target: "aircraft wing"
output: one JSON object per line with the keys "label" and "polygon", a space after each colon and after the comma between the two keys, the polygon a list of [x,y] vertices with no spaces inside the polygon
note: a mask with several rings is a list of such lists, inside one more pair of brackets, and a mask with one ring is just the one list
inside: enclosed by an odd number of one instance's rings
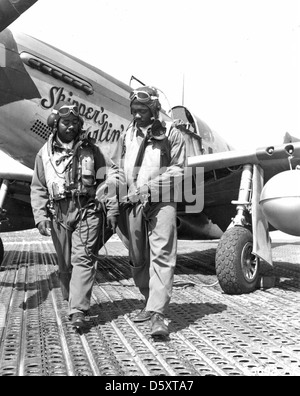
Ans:
{"label": "aircraft wing", "polygon": [[300,142],[292,142],[277,146],[270,146],[259,148],[255,150],[235,150],[191,157],[188,158],[188,166],[197,167],[204,167],[206,173],[207,172],[219,169],[235,167],[244,164],[252,164],[261,165],[263,169],[267,171],[272,167],[276,174],[281,167],[284,170],[289,169],[289,161],[290,159],[293,165],[298,164],[300,157]]}
{"label": "aircraft wing", "polygon": [[270,146],[259,148],[255,150],[236,150],[193,156],[188,158],[187,165],[194,168],[203,166],[205,174],[204,195],[204,207],[203,212],[216,224],[220,227],[222,231],[226,230],[236,213],[236,207],[232,203],[233,200],[238,200],[242,170],[244,164],[250,164],[260,166],[262,170],[264,179],[264,184],[275,175],[286,170],[293,169],[300,164],[300,142],[295,141],[277,146]]}
{"label": "aircraft wing", "polygon": [[16,180],[28,182],[31,182],[32,177],[33,173],[33,170],[15,160],[10,156],[4,152],[0,150],[0,179],[12,180]]}
{"label": "aircraft wing", "polygon": [[[35,224],[34,223],[30,200],[30,183],[32,179],[33,170],[25,166],[8,155],[4,152],[0,150],[0,232],[17,231],[34,228]],[[3,207],[5,201],[5,210]]]}

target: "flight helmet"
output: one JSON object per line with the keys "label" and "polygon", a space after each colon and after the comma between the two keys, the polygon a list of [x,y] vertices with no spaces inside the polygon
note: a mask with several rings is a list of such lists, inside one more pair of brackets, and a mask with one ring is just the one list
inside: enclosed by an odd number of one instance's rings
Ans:
{"label": "flight helmet", "polygon": [[60,118],[66,117],[70,115],[70,113],[71,113],[78,117],[79,121],[79,129],[81,130],[84,124],[83,118],[80,115],[78,106],[65,101],[59,101],[54,107],[52,111],[47,120],[47,125],[51,128],[53,132],[57,127]]}
{"label": "flight helmet", "polygon": [[159,115],[159,111],[161,110],[161,105],[159,101],[159,97],[157,89],[153,87],[147,86],[137,88],[130,93],[130,105],[131,107],[132,103],[136,101],[147,106],[151,111],[154,118],[154,119],[158,119]]}

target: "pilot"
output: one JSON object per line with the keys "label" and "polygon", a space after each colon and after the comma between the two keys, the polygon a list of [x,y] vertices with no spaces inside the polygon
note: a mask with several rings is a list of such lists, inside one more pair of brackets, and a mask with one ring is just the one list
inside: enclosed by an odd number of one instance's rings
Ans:
{"label": "pilot", "polygon": [[[143,322],[151,319],[151,336],[168,336],[169,331],[165,321],[165,317],[171,298],[176,261],[177,249],[176,206],[179,184],[182,180],[186,156],[184,137],[172,122],[166,122],[161,119],[161,106],[157,90],[152,87],[142,87],[133,91],[130,95],[130,107],[133,120],[126,131],[122,134],[112,158],[113,163],[119,167],[119,191],[120,213],[117,232],[129,250],[129,255],[134,281],[144,298],[144,308],[133,317],[133,322]],[[112,177],[109,172],[108,179]]]}
{"label": "pilot", "polygon": [[[48,119],[48,124],[52,129],[52,133],[47,141],[37,154],[31,188],[31,203],[36,226],[41,234],[45,236],[51,235],[57,256],[60,284],[63,297],[69,303],[69,315],[73,328],[82,329],[87,325],[85,316],[90,306],[90,300],[95,274],[95,264],[100,246],[114,233],[118,211],[118,206],[115,199],[111,200],[107,195],[102,194],[102,198],[96,199],[96,189],[104,190],[106,169],[111,166],[110,160],[106,158],[97,145],[82,132],[83,122],[77,106],[66,102],[59,102],[54,108]],[[104,227],[104,213],[106,209],[110,219],[110,224],[114,227],[112,231]]]}

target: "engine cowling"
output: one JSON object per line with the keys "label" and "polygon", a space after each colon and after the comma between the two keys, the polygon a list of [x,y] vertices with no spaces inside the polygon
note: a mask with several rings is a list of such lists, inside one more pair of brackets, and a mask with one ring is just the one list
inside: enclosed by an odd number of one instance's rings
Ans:
{"label": "engine cowling", "polygon": [[263,188],[260,199],[260,204],[264,215],[269,223],[275,228],[285,233],[296,236],[300,236],[300,170],[289,170],[277,174],[268,181]]}

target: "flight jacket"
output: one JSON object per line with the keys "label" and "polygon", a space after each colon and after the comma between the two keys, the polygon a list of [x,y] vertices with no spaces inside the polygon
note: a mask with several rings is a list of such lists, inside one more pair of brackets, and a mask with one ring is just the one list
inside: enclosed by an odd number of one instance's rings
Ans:
{"label": "flight jacket", "polygon": [[[51,161],[51,166],[56,167],[59,175],[63,175],[67,167],[63,163],[70,161],[70,150],[66,149],[56,141],[52,141],[52,134],[47,142],[46,142],[36,155],[34,171],[31,186],[31,191],[30,195],[31,199],[31,203],[34,219],[36,225],[44,220],[49,220],[49,212],[48,207],[52,193],[48,189],[51,184],[46,178],[46,174],[52,174],[49,172],[45,172],[45,158],[43,158],[48,150],[50,143],[53,157],[56,160]],[[110,168],[114,169],[114,166],[109,158],[103,154],[99,147],[93,143],[92,150],[93,148],[94,163],[95,185],[89,188],[89,197],[97,200],[104,204],[108,216],[116,216],[119,214],[118,203],[115,195],[110,197],[109,193],[114,193],[115,188],[108,188],[107,180],[107,173]],[[112,179],[110,183],[114,182]]]}
{"label": "flight jacket", "polygon": [[[136,159],[141,145],[145,137],[145,132],[132,125],[121,136],[115,151],[112,156],[112,163],[118,166],[119,170],[119,178],[118,183],[126,186],[127,190],[123,188],[119,195],[119,200],[123,203],[126,199],[126,193],[133,185],[139,187],[147,185],[150,195],[151,202],[176,202],[180,197],[180,191],[184,173],[184,167],[186,163],[186,151],[185,140],[180,130],[176,128],[172,122],[166,123],[167,128],[166,137],[161,140],[157,140],[150,135],[147,141],[140,167],[135,170]],[[111,167],[108,174],[108,180],[116,174],[115,167]]]}

